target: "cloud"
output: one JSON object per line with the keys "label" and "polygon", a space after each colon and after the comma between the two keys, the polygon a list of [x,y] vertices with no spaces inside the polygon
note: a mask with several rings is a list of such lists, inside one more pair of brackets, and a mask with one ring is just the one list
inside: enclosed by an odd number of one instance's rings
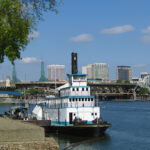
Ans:
{"label": "cloud", "polygon": [[150,43],[150,35],[145,35],[147,36],[143,36],[141,39],[142,42],[146,43]]}
{"label": "cloud", "polygon": [[148,66],[145,64],[137,64],[133,66],[136,68],[142,68]]}
{"label": "cloud", "polygon": [[94,40],[93,36],[89,34],[80,34],[80,35],[70,38],[69,41],[74,42],[90,42]]}
{"label": "cloud", "polygon": [[127,32],[133,31],[134,29],[135,28],[131,25],[125,25],[121,26],[118,26],[110,28],[103,29],[101,32],[101,34],[121,34]]}
{"label": "cloud", "polygon": [[37,62],[41,61],[34,57],[24,57],[26,58],[22,58],[21,63],[26,63],[24,64]]}
{"label": "cloud", "polygon": [[31,38],[35,38],[39,37],[40,33],[39,35],[39,32],[38,32],[34,30],[35,31],[32,31],[29,35],[30,40]]}
{"label": "cloud", "polygon": [[141,32],[148,34],[150,34],[150,26],[149,26],[145,29],[141,30]]}

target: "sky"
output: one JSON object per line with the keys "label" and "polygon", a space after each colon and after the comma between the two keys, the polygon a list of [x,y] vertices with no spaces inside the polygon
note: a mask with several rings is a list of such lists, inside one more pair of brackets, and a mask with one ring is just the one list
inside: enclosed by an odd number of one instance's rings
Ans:
{"label": "sky", "polygon": [[[57,7],[59,13],[50,12],[44,13],[43,20],[38,23],[36,31],[33,31],[32,35],[34,38],[22,53],[22,60],[16,60],[16,66],[17,76],[20,80],[27,81],[37,81],[40,77],[40,63],[42,59],[45,64],[45,73],[47,77],[47,65],[56,64],[65,65],[66,73],[71,73],[71,52],[78,52],[78,62],[79,72],[81,72],[82,65],[83,66],[97,62],[107,63],[109,66],[109,76],[110,80],[116,80],[116,65],[127,65],[132,67],[132,77],[140,77],[140,72],[150,72],[150,0],[64,0],[62,4]],[[6,59],[4,63],[0,65],[0,80],[5,80],[7,75],[12,75],[12,67],[10,62]]]}

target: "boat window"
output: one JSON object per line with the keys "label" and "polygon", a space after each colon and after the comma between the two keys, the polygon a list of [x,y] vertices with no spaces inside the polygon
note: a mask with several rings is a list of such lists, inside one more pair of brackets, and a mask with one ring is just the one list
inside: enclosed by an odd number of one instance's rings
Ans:
{"label": "boat window", "polygon": [[88,101],[90,101],[90,98],[88,98]]}
{"label": "boat window", "polygon": [[84,101],[84,98],[82,98],[82,101]]}
{"label": "boat window", "polygon": [[71,102],[71,99],[68,100]]}
{"label": "boat window", "polygon": [[79,88],[77,88],[77,91],[79,91]]}
{"label": "boat window", "polygon": [[93,101],[93,98],[90,100]]}
{"label": "boat window", "polygon": [[84,88],[82,88],[82,91],[84,91]]}
{"label": "boat window", "polygon": [[91,113],[92,116],[95,114]]}
{"label": "boat window", "polygon": [[88,91],[88,88],[86,88],[86,91]]}
{"label": "boat window", "polygon": [[87,101],[87,98],[85,98],[85,101]]}
{"label": "boat window", "polygon": [[74,103],[74,99],[73,97],[73,101]]}
{"label": "boat window", "polygon": [[78,100],[76,97],[76,102]]}
{"label": "boat window", "polygon": [[74,87],[73,89],[72,87],[72,91],[75,91]]}
{"label": "boat window", "polygon": [[94,114],[97,115],[97,113]]}
{"label": "boat window", "polygon": [[75,112],[74,115],[75,116],[76,116]]}

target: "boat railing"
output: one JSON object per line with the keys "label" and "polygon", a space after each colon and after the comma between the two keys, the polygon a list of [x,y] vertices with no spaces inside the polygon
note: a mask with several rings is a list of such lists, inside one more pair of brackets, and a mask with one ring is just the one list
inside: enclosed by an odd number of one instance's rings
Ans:
{"label": "boat railing", "polygon": [[45,107],[49,107],[47,108],[51,109],[66,108],[70,107],[74,108],[85,107],[96,107],[100,106],[100,104],[99,100],[95,100],[91,102],[86,101],[88,102],[71,102],[59,103],[55,103],[51,104],[43,103],[44,108]]}

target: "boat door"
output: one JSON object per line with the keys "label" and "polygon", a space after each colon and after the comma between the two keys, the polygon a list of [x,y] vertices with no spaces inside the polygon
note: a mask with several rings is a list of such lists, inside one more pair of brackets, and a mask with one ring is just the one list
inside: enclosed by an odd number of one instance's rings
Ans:
{"label": "boat door", "polygon": [[73,113],[69,113],[69,124],[72,124],[73,122]]}

